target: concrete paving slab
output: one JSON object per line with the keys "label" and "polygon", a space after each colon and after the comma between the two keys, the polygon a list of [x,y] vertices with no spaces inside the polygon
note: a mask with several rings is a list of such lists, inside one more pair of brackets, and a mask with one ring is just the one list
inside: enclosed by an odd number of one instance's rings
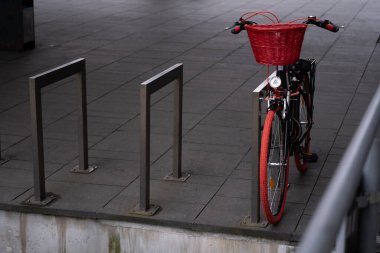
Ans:
{"label": "concrete paving slab", "polygon": [[[121,191],[123,187],[116,186],[112,186],[89,184],[81,184],[68,182],[48,181],[47,180],[46,187],[47,192],[51,192],[58,196],[58,199],[45,208],[48,209],[58,209],[62,210],[66,212],[75,211],[79,211],[92,213],[101,208],[108,202],[110,198]],[[24,206],[22,202],[29,198],[29,197],[33,195],[33,190],[29,190],[11,202],[15,205]]]}
{"label": "concrete paving slab", "polygon": [[250,190],[251,180],[243,179],[228,179],[223,185],[217,193],[217,196],[226,197],[240,198],[249,199],[250,197]]}
{"label": "concrete paving slab", "polygon": [[[214,152],[198,150],[192,150],[184,146],[183,152],[182,163],[182,170],[187,172],[193,174],[208,176],[224,177],[228,176],[237,165],[241,158],[241,155],[237,154],[223,153]],[[152,169],[158,170],[162,170],[168,172],[172,169],[172,152],[169,151],[159,159],[152,164]]]}
{"label": "concrete paving slab", "polygon": [[303,204],[307,204],[310,195],[313,189],[313,185],[312,184],[306,185],[308,184],[298,184],[292,183],[289,188],[288,191],[287,202],[292,203]]}
{"label": "concrete paving slab", "polygon": [[239,227],[241,222],[245,215],[249,215],[250,209],[250,203],[249,199],[237,198],[229,197],[215,196],[207,206],[202,212],[196,220],[197,223],[204,224],[209,224],[219,226],[226,226]]}
{"label": "concrete paving slab", "polygon": [[27,189],[32,187],[33,185],[33,171],[29,170],[19,170],[11,168],[2,167],[1,169],[0,167],[0,172],[2,176],[0,180],[0,186],[5,187],[16,188],[20,188]]}
{"label": "concrete paving slab", "polygon": [[[14,157],[11,156],[9,161],[5,162],[7,163],[2,164],[2,167],[7,168],[18,170],[34,171],[33,170],[33,163],[32,161],[18,160]],[[49,172],[50,174],[62,168],[63,164],[55,163],[50,163],[45,161],[44,168],[45,166],[45,172]]]}
{"label": "concrete paving slab", "polygon": [[93,159],[89,159],[89,165],[97,166],[97,169],[93,172],[89,174],[73,173],[70,170],[74,168],[78,163],[78,161],[74,161],[70,163],[59,171],[49,177],[49,180],[59,181],[60,182],[65,182],[84,183],[115,186],[127,186],[135,180],[139,175],[138,166],[138,162],[134,161],[107,159],[95,159],[91,158]]}
{"label": "concrete paving slab", "polygon": [[[250,141],[249,137],[250,133],[249,129],[225,127],[217,126],[203,125],[199,125],[195,128],[185,136],[184,141],[199,143],[213,144],[222,145],[227,145],[249,147]],[[204,138],[207,136],[207,139]]]}
{"label": "concrete paving slab", "polygon": [[[76,141],[65,140],[55,139],[44,139],[44,152],[45,162],[52,163],[58,163],[63,164],[68,161],[74,159],[78,154],[78,142]],[[8,149],[9,154],[12,154],[13,159],[20,160],[28,161],[32,161],[32,152],[31,150],[32,146],[31,139],[27,138],[13,146]]]}
{"label": "concrete paving slab", "polygon": [[2,203],[6,203],[10,202],[29,189],[27,188],[17,188],[0,186],[0,199]]}
{"label": "concrete paving slab", "polygon": [[252,123],[251,122],[251,114],[247,112],[228,111],[226,110],[213,110],[202,122],[203,124],[229,127],[242,128],[251,128]]}

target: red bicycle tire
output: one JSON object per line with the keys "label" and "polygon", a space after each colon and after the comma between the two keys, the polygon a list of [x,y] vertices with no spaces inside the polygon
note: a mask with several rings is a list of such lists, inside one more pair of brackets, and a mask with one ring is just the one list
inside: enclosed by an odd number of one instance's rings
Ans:
{"label": "red bicycle tire", "polygon": [[278,211],[275,213],[272,212],[268,196],[268,152],[270,149],[269,145],[271,138],[272,126],[273,120],[280,108],[275,109],[277,110],[269,110],[266,117],[263,130],[262,137],[260,153],[260,194],[263,211],[267,219],[270,224],[276,224],[280,221],[284,211],[287,193],[288,184],[289,162],[289,154],[286,154],[286,165],[284,173],[285,179],[282,186],[282,190],[280,200],[278,207]]}

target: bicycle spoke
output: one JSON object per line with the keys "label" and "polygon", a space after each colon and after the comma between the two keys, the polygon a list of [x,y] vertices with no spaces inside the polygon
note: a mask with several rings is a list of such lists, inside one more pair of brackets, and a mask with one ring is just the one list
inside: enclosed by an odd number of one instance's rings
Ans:
{"label": "bicycle spoke", "polygon": [[273,204],[276,196],[278,195],[276,194],[279,187],[277,186],[279,186],[279,182],[282,175],[282,171],[284,171],[280,168],[278,175],[277,180],[275,187],[274,197],[271,202],[270,205],[271,210],[273,211],[274,207],[273,209]]}
{"label": "bicycle spoke", "polygon": [[281,127],[279,121],[275,120],[273,123],[272,129],[273,131],[271,135],[271,140],[270,151],[268,159],[268,176],[269,174],[268,188],[267,186],[268,191],[269,207],[273,213],[277,212],[277,207],[276,206],[280,201],[281,196],[279,196],[281,189],[281,179],[283,176],[283,169],[282,169],[284,165],[283,160],[284,155],[281,147],[283,147],[283,141],[281,137],[280,131]]}
{"label": "bicycle spoke", "polygon": [[[307,168],[307,165],[304,160],[304,154],[310,152],[309,148],[310,136],[310,130],[312,126],[312,117],[309,112],[313,110],[312,109],[310,103],[312,100],[310,93],[304,91],[299,97],[299,102],[297,118],[299,125],[299,130],[297,142],[297,146],[294,147],[294,157],[297,169],[302,172],[305,172]],[[304,84],[304,89],[310,89],[306,87],[308,87],[309,84],[307,80]]]}

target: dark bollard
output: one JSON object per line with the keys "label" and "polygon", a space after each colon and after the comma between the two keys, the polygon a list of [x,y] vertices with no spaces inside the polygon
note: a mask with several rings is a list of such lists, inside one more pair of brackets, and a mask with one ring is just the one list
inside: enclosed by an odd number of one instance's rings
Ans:
{"label": "dark bollard", "polygon": [[29,49],[33,49],[35,45],[34,12],[34,7],[33,0],[0,0],[0,49],[18,50]]}

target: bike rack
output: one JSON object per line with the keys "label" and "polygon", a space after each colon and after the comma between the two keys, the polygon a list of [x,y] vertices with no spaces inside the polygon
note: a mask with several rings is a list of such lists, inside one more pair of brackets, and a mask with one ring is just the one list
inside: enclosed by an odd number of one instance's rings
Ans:
{"label": "bike rack", "polygon": [[150,195],[150,100],[152,94],[175,80],[175,85],[173,109],[174,116],[173,141],[173,171],[163,179],[168,180],[184,182],[190,177],[190,174],[186,174],[182,175],[181,170],[182,146],[182,118],[183,84],[183,63],[178,63],[142,83],[140,87],[140,195],[139,204],[130,211],[131,214],[150,216],[154,215],[161,207],[149,203]]}
{"label": "bike rack", "polygon": [[49,85],[76,74],[76,81],[78,85],[78,109],[79,113],[78,122],[79,144],[79,165],[76,166],[70,171],[76,173],[92,173],[97,167],[88,165],[88,147],[87,124],[86,80],[86,76],[85,59],[81,58],[29,78],[29,84],[31,116],[31,121],[34,175],[34,196],[32,196],[23,203],[31,205],[45,206],[58,197],[54,193],[45,193],[45,179],[44,160],[43,137],[42,112],[41,99],[41,89]]}
{"label": "bike rack", "polygon": [[255,89],[252,93],[252,130],[251,134],[252,146],[251,150],[252,162],[252,169],[251,192],[251,215],[243,218],[241,225],[245,226],[256,227],[266,227],[269,223],[266,221],[260,221],[260,210],[261,206],[260,197],[259,174],[259,168],[260,164],[259,161],[261,141],[261,127],[262,123],[261,118],[262,111],[261,110],[261,101],[263,100],[262,93],[263,89],[268,85],[268,81],[277,74],[274,71],[271,75],[258,86]]}

